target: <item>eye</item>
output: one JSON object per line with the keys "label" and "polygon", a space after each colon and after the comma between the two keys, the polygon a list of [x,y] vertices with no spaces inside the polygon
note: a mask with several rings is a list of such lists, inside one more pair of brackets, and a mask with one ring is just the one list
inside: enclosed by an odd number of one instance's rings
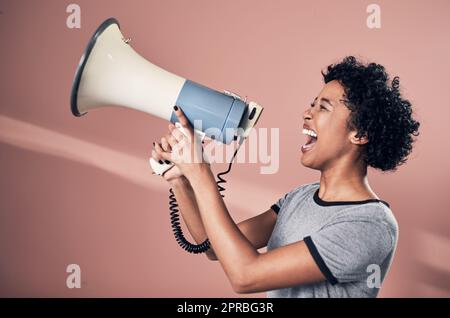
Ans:
{"label": "eye", "polygon": [[322,105],[320,105],[320,109],[323,110],[321,109],[325,110],[329,110],[327,108]]}

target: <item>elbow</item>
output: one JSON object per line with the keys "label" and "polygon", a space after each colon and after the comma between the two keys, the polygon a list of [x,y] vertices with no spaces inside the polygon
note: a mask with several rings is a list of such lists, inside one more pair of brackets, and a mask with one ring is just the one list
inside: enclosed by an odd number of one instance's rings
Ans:
{"label": "elbow", "polygon": [[234,292],[238,294],[246,294],[258,292],[260,287],[260,283],[258,281],[258,276],[254,274],[259,271],[254,270],[257,268],[256,258],[251,262],[247,263],[247,264],[240,267],[240,270],[236,271],[234,275],[230,279]]}
{"label": "elbow", "polygon": [[233,291],[238,294],[245,294],[246,292],[246,290],[244,286],[237,284],[232,283]]}
{"label": "elbow", "polygon": [[248,294],[253,293],[255,292],[251,286],[246,284],[238,283],[234,283],[232,284],[234,292],[238,294]]}
{"label": "elbow", "polygon": [[254,286],[250,280],[248,275],[242,275],[242,277],[236,278],[231,281],[232,287],[235,293],[240,294],[246,294],[253,293],[255,292],[254,287]]}

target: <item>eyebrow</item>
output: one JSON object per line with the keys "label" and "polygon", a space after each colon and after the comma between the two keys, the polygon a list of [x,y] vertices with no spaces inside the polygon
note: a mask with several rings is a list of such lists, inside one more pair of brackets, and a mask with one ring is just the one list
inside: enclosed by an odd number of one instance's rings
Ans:
{"label": "eyebrow", "polygon": [[349,100],[344,98],[345,99],[340,99],[339,102],[341,102],[348,107],[350,106],[348,104],[351,102]]}
{"label": "eyebrow", "polygon": [[321,100],[327,103],[331,106],[334,107],[334,106],[328,98],[321,98]]}

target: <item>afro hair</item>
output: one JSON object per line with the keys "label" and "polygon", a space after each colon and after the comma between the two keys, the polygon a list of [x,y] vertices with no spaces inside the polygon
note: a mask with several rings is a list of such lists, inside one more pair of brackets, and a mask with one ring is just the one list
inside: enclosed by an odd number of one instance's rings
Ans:
{"label": "afro hair", "polygon": [[420,123],[412,118],[412,103],[402,97],[399,88],[399,77],[395,77],[390,82],[389,77],[382,65],[374,63],[364,64],[351,55],[343,59],[341,63],[329,65],[322,73],[325,84],[336,79],[345,89],[345,104],[350,110],[348,122],[348,129],[357,131],[357,137],[367,136],[368,142],[364,146],[363,157],[368,166],[385,171],[394,171],[397,167],[406,162],[415,140],[414,136],[418,136]]}

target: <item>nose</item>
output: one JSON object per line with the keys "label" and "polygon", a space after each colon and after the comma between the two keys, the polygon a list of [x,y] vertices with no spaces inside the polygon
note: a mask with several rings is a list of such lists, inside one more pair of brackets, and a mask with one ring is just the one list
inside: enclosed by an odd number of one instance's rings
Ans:
{"label": "nose", "polygon": [[304,111],[303,116],[304,121],[309,120],[313,119],[312,118],[311,113],[311,108],[309,107]]}

